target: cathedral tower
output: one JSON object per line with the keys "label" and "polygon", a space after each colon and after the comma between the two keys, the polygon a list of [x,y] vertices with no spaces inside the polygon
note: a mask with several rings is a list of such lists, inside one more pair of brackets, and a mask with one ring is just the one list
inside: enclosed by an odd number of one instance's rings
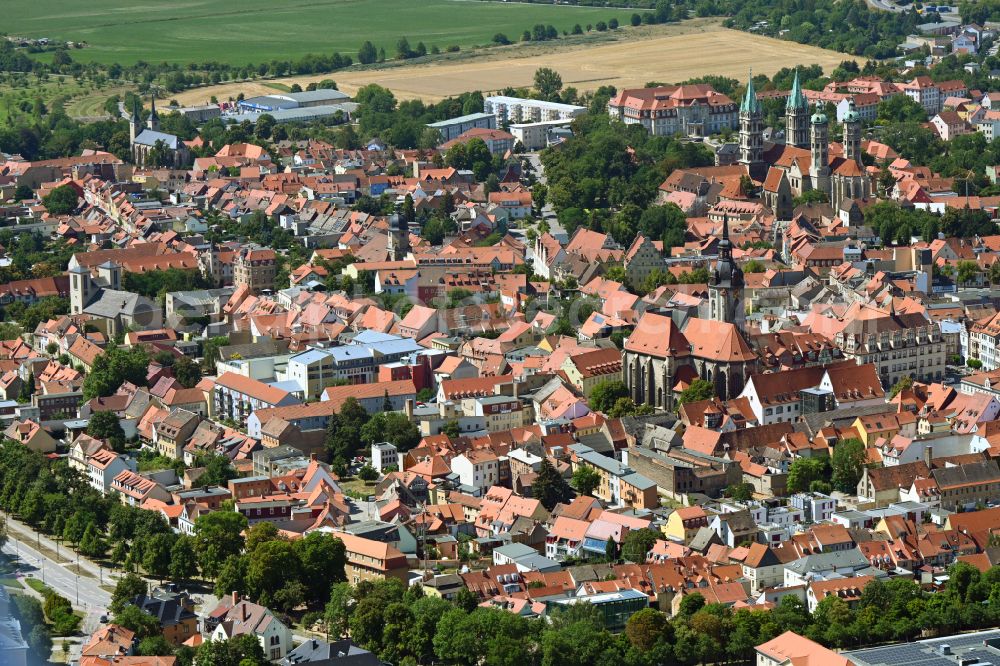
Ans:
{"label": "cathedral tower", "polygon": [[810,174],[812,188],[830,194],[829,140],[829,125],[827,117],[822,109],[821,102],[817,102],[815,112],[811,118],[811,144],[810,149],[811,155]]}
{"label": "cathedral tower", "polygon": [[844,155],[846,159],[853,161],[860,165],[862,164],[861,149],[862,136],[861,121],[860,116],[855,107],[853,99],[849,103],[849,108],[843,119],[844,135],[843,141],[844,147]]}
{"label": "cathedral tower", "polygon": [[763,114],[761,105],[756,95],[751,73],[739,114],[740,163],[746,166],[752,177],[756,176],[761,177],[764,164],[763,159]]}
{"label": "cathedral tower", "polygon": [[805,149],[809,147],[810,138],[809,119],[809,103],[802,91],[797,70],[796,71],[792,89],[786,105],[786,144]]}

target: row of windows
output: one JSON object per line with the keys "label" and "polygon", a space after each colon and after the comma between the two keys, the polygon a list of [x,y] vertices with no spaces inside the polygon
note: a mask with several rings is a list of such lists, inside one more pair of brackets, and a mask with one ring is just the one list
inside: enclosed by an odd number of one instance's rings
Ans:
{"label": "row of windows", "polygon": [[[245,515],[249,516],[250,515],[260,516],[265,515],[271,516],[275,515],[275,507],[268,507],[264,514],[265,509],[259,508],[254,509],[250,509],[246,511]],[[284,512],[280,508],[278,511],[278,515],[280,515]]]}

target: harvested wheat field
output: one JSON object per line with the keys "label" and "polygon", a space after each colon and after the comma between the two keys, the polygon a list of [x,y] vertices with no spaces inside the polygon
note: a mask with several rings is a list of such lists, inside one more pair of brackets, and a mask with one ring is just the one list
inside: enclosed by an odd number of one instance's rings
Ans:
{"label": "harvested wheat field", "polygon": [[[362,71],[347,71],[321,76],[293,77],[274,81],[287,85],[298,83],[304,87],[308,82],[331,78],[336,80],[340,89],[350,94],[368,83],[376,83],[390,89],[401,99],[419,98],[429,102],[471,90],[495,91],[508,86],[530,86],[536,69],[549,66],[559,72],[565,85],[585,91],[604,85],[622,87],[640,87],[649,81],[676,82],[702,75],[726,75],[745,80],[749,69],[769,75],[786,66],[819,64],[828,71],[850,56],[844,54],[806,45],[725,29],[715,20],[694,20],[643,33],[622,32],[630,38],[588,46],[558,47],[512,47],[458,60]],[[269,94],[276,90],[265,83],[245,83],[190,90],[172,97],[183,105],[205,103],[212,94],[222,101],[243,91],[244,95]]]}

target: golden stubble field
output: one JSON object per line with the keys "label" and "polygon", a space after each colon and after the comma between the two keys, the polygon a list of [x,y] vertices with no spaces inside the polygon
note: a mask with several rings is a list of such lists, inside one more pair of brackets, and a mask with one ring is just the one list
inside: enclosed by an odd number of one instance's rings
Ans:
{"label": "golden stubble field", "polygon": [[[677,82],[701,75],[726,75],[745,80],[749,70],[769,75],[787,66],[818,64],[828,71],[851,56],[815,47],[726,29],[715,19],[697,19],[678,24],[634,31],[622,31],[620,40],[592,45],[558,46],[546,44],[518,46],[486,51],[460,60],[278,79],[269,82],[289,85],[334,78],[342,91],[352,94],[365,84],[376,83],[391,90],[401,99],[418,98],[430,102],[471,90],[496,91],[508,86],[530,86],[536,68],[551,67],[561,74],[564,85],[587,91],[605,85],[640,87],[649,81]],[[213,94],[222,102],[242,92],[247,96],[274,93],[276,88],[259,82],[228,84],[186,91],[169,97],[182,105],[205,104]]]}

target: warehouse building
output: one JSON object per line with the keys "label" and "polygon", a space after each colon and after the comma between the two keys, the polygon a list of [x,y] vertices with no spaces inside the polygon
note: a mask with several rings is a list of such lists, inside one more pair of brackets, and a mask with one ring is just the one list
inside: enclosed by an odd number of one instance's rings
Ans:
{"label": "warehouse building", "polygon": [[253,97],[239,101],[238,106],[241,111],[249,113],[272,113],[281,110],[309,108],[326,106],[339,104],[350,100],[350,96],[337,90],[329,89],[317,89],[319,90],[290,93],[282,93]]}

